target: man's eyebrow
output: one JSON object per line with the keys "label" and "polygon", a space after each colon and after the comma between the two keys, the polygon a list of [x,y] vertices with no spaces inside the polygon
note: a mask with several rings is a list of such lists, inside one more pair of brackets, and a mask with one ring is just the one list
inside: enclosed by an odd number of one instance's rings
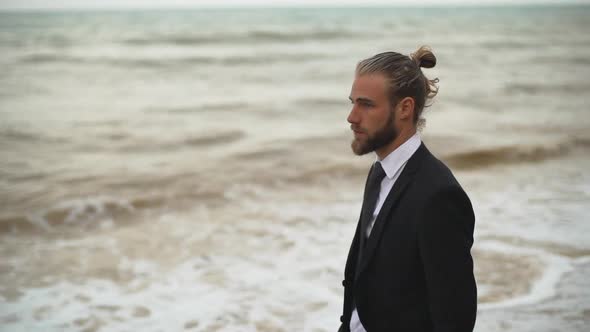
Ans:
{"label": "man's eyebrow", "polygon": [[[364,97],[360,97],[356,98],[357,103],[358,102],[373,103],[374,103],[374,101],[368,98]],[[354,102],[353,98],[349,96],[350,101],[353,102]]]}

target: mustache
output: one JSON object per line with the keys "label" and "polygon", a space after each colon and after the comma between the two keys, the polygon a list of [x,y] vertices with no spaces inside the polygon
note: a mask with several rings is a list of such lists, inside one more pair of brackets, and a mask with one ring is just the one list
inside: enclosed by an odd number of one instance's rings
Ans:
{"label": "mustache", "polygon": [[354,125],[351,124],[350,127],[351,130],[359,132],[366,133],[366,130],[358,126]]}

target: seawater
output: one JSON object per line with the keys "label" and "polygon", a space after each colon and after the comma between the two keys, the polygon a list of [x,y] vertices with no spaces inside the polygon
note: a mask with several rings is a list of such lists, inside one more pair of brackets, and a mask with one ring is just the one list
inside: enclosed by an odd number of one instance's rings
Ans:
{"label": "seawater", "polygon": [[590,11],[588,6],[558,7],[311,9],[241,9],[166,11],[0,12],[0,258],[0,331],[170,331],[333,331],[338,327],[342,301],[342,278],[344,263],[360,210],[363,182],[373,156],[354,157],[349,148],[351,137],[346,118],[350,108],[348,97],[356,62],[377,52],[391,50],[410,53],[423,43],[431,46],[439,59],[436,68],[424,71],[429,78],[440,78],[440,93],[425,114],[424,142],[451,167],[472,199],[477,216],[474,255],[479,291],[478,331],[584,331],[590,323],[590,248],[587,209],[590,205],[588,88],[590,71]]}

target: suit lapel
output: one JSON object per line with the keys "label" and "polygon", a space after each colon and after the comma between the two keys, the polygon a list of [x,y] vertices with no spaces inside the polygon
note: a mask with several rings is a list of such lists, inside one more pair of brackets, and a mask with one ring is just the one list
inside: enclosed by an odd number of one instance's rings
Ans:
{"label": "suit lapel", "polygon": [[[349,252],[345,268],[345,278],[352,280],[356,276],[358,268],[359,252],[360,247],[362,244],[362,238],[360,234],[361,232],[361,217],[360,215],[357,223],[357,227],[355,233]],[[373,168],[371,167],[367,176],[365,186],[364,193],[366,194],[368,184],[368,180],[372,172]],[[362,214],[363,207],[361,207],[361,216]],[[363,205],[365,200],[363,197]]]}
{"label": "suit lapel", "polygon": [[413,179],[415,174],[419,167],[424,156],[428,151],[423,142],[420,146],[408,161],[401,174],[395,182],[378,214],[366,244],[365,250],[363,250],[360,266],[356,272],[355,280],[361,272],[366,268],[377,247],[385,225],[388,220],[386,218],[396,206],[403,193],[407,188]]}

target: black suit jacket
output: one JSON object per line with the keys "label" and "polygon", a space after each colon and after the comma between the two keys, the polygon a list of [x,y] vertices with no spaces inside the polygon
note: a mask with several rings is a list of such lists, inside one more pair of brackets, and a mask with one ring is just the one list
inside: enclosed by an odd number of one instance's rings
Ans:
{"label": "black suit jacket", "polygon": [[351,245],[345,269],[344,290],[344,307],[339,331],[348,332],[354,302],[357,308],[360,320],[367,332],[387,331],[412,332],[464,332],[473,330],[476,315],[477,295],[470,250],[473,244],[474,214],[471,202],[449,169],[429,152],[423,143],[409,160],[386,199],[377,217],[357,269],[357,261],[359,249],[360,221]]}

